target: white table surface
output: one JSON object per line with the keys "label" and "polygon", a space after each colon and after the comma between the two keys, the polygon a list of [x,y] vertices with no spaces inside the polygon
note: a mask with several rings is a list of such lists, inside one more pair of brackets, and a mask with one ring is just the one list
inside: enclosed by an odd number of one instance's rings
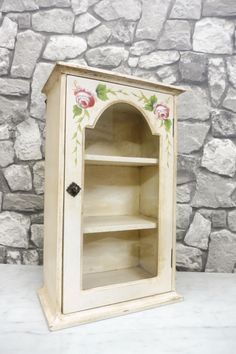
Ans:
{"label": "white table surface", "polygon": [[0,354],[137,354],[172,354],[176,353],[185,354],[236,354],[236,274],[181,273],[177,273],[177,289],[186,299],[182,302],[137,313],[54,332],[49,332],[36,294],[36,289],[42,285],[42,267],[35,266],[0,265]]}

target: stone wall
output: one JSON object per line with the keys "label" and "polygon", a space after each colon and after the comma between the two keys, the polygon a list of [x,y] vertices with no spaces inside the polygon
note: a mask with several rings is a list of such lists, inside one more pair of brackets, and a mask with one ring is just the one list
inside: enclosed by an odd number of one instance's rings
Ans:
{"label": "stone wall", "polygon": [[180,270],[232,272],[236,269],[236,99],[236,48],[235,38],[236,0],[228,0],[131,0],[0,0],[0,196],[0,263],[42,264],[43,226],[44,139],[45,135],[44,98],[40,91],[56,60],[63,60],[103,68],[186,87],[188,91],[179,98],[179,124],[177,207],[177,265]]}

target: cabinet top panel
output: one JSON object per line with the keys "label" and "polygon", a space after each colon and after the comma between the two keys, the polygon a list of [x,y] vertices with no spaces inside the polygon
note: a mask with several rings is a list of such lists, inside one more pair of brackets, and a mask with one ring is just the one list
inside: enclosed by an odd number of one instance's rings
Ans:
{"label": "cabinet top panel", "polygon": [[75,64],[63,62],[57,62],[55,66],[46,83],[42,91],[47,94],[47,93],[53,86],[56,80],[58,80],[59,76],[63,74],[67,74],[76,76],[81,77],[96,79],[100,81],[105,81],[122,84],[124,85],[155,90],[160,92],[167,93],[174,95],[178,95],[185,91],[183,88],[171,85],[167,85],[162,83],[146,80],[133,76],[116,73],[109,71],[96,68],[79,66]]}

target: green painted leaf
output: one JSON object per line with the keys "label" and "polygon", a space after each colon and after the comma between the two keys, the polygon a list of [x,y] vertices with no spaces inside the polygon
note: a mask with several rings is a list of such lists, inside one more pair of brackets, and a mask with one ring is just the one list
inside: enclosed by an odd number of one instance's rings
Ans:
{"label": "green painted leaf", "polygon": [[76,105],[74,105],[73,108],[73,113],[74,117],[81,115],[82,111],[82,108]]}
{"label": "green painted leaf", "polygon": [[146,104],[145,104],[144,108],[149,111],[153,111],[153,106],[157,101],[157,97],[154,95],[152,96],[148,99]]}
{"label": "green painted leaf", "polygon": [[149,100],[150,104],[154,105],[157,101],[157,97],[154,95],[150,97]]}
{"label": "green painted leaf", "polygon": [[85,110],[85,115],[88,117],[90,117],[90,115],[88,111],[89,110]]}
{"label": "green painted leaf", "polygon": [[149,111],[153,111],[153,105],[148,102],[148,104],[147,102],[144,106],[144,109]]}
{"label": "green painted leaf", "polygon": [[107,95],[107,90],[106,85],[102,84],[98,84],[97,88],[96,89],[97,97],[103,101],[105,101],[109,99]]}
{"label": "green painted leaf", "polygon": [[75,139],[77,136],[77,132],[75,132],[72,137],[72,139]]}
{"label": "green painted leaf", "polygon": [[172,124],[171,120],[170,119],[166,119],[164,122],[165,128],[167,132],[169,132],[171,128]]}

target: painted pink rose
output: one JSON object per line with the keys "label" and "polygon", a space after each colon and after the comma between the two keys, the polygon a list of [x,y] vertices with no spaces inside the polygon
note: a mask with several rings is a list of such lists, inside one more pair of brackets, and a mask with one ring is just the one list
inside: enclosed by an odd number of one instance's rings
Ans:
{"label": "painted pink rose", "polygon": [[80,107],[85,109],[88,108],[93,107],[95,103],[95,100],[92,94],[88,91],[82,88],[77,88],[74,90],[74,94],[75,96],[76,102]]}
{"label": "painted pink rose", "polygon": [[166,105],[162,104],[157,104],[154,108],[154,112],[157,117],[162,120],[164,120],[168,119],[169,115],[169,109]]}

